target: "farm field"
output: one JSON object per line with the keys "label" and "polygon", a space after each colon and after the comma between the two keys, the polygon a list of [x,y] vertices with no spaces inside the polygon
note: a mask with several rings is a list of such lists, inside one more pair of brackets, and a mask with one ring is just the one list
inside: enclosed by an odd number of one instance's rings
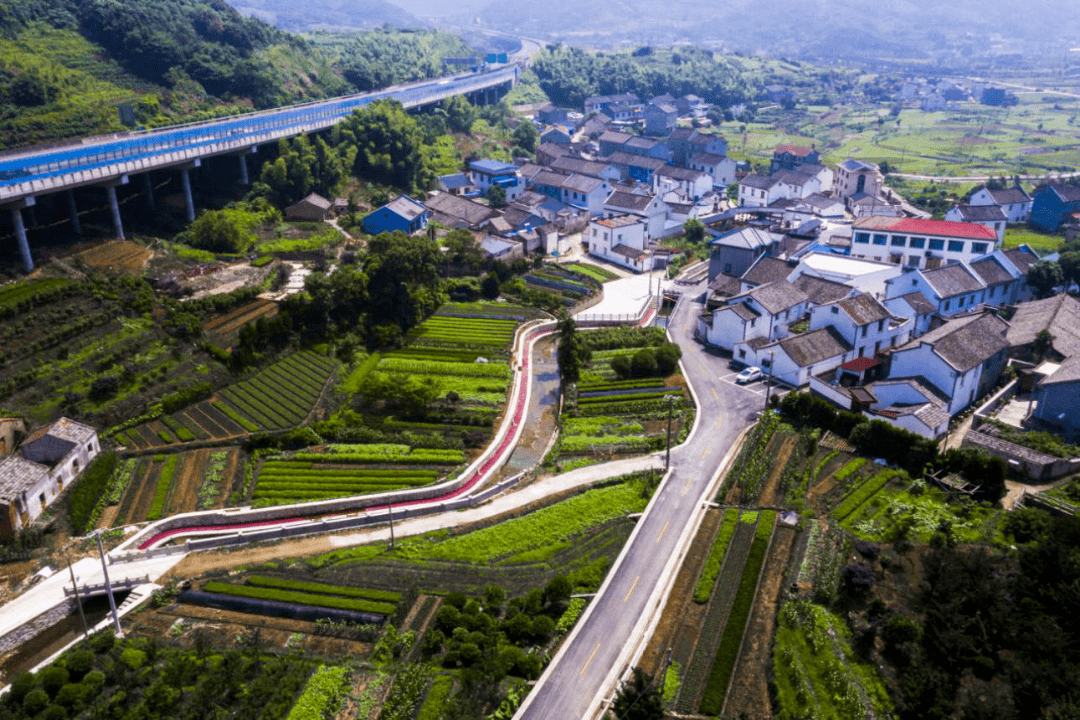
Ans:
{"label": "farm field", "polygon": [[117,441],[136,450],[154,449],[199,440],[227,440],[255,432],[287,429],[304,423],[337,367],[336,361],[310,351],[302,351],[287,357],[260,371],[249,379],[223,388],[214,399],[199,402],[184,409],[117,433]]}
{"label": "farm field", "polygon": [[[564,470],[621,456],[643,454],[664,449],[667,439],[669,397],[673,399],[672,445],[678,444],[692,423],[694,409],[685,390],[685,382],[678,371],[677,355],[658,359],[657,352],[666,353],[669,346],[663,330],[655,328],[622,328],[582,331],[581,337],[592,350],[592,357],[575,388],[567,394],[562,416],[560,436],[546,461]],[[634,356],[648,356],[639,361],[640,373],[634,373]],[[616,372],[618,366],[624,369],[623,375]]]}
{"label": "farm field", "polygon": [[268,320],[276,316],[278,312],[278,304],[274,301],[261,298],[214,318],[203,324],[203,331],[208,340],[218,346],[227,349],[233,347],[238,341],[240,330],[245,326],[260,319]]}
{"label": "farm field", "polygon": [[552,294],[564,307],[569,307],[599,292],[600,285],[608,279],[608,272],[596,267],[578,264],[548,264],[523,276],[525,287]]}
{"label": "farm field", "polygon": [[240,449],[234,447],[197,450],[166,455],[146,455],[127,459],[131,469],[128,481],[110,504],[114,509],[103,514],[100,527],[119,526],[159,518],[165,515],[224,507],[228,502],[231,488],[237,479],[243,462]]}
{"label": "farm field", "polygon": [[885,162],[905,173],[941,176],[1039,174],[1080,166],[1080,147],[1072,124],[1079,108],[1076,98],[1055,97],[1051,103],[1039,102],[1036,97],[1019,93],[1020,103],[1012,108],[997,108],[971,103],[955,103],[948,110],[928,113],[917,109],[904,109],[894,118],[885,105],[848,105],[837,108],[807,108],[783,113],[761,114],[754,123],[725,122],[717,129],[731,139],[730,152],[734,158],[769,162],[773,148],[784,143],[818,147],[823,161],[834,165],[850,157],[876,163]]}
{"label": "farm field", "polygon": [[151,250],[145,247],[129,241],[119,240],[111,240],[76,254],[82,261],[94,268],[132,273],[139,273],[146,266],[153,254]]}

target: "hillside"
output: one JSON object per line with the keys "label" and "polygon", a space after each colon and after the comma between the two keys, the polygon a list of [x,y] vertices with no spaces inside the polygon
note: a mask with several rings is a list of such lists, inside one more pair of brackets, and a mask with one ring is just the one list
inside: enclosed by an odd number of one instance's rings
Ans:
{"label": "hillside", "polygon": [[298,3],[293,0],[228,0],[230,4],[244,15],[258,18],[279,28],[295,31],[322,30],[346,30],[371,29],[384,26],[416,28],[427,24],[396,5],[384,0],[315,0],[311,2]]}

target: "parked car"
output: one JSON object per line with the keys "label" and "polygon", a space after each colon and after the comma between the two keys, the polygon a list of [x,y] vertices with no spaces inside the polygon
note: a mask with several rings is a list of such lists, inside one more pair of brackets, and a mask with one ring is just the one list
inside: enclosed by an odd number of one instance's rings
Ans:
{"label": "parked car", "polygon": [[763,374],[761,368],[754,366],[749,366],[743,370],[736,376],[735,381],[738,384],[746,384],[761,379]]}

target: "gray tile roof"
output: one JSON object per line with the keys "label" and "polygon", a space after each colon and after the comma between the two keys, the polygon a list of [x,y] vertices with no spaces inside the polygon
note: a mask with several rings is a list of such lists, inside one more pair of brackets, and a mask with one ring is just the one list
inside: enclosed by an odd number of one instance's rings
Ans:
{"label": "gray tile roof", "polygon": [[1032,252],[1025,252],[1021,247],[1007,249],[1003,253],[1010,262],[1022,273],[1026,274],[1029,269],[1039,261],[1040,257]]}
{"label": "gray tile roof", "polygon": [[1011,320],[1007,337],[1010,347],[1026,346],[1033,343],[1039,331],[1046,330],[1054,337],[1053,348],[1064,357],[1080,356],[1080,301],[1067,294],[1061,294],[1048,298],[1019,304]]}
{"label": "gray tile roof", "polygon": [[1046,385],[1062,384],[1080,381],[1080,354],[1066,358],[1061,364],[1059,369],[1043,380],[1041,384]]}
{"label": "gray tile roof", "polygon": [[711,153],[702,152],[694,155],[690,160],[691,164],[714,165],[720,164],[722,162],[726,159],[724,156]]}
{"label": "gray tile roof", "polygon": [[956,209],[959,211],[962,221],[971,222],[1005,222],[1007,218],[1003,210],[998,205],[958,205]]}
{"label": "gray tile roof", "polygon": [[852,319],[858,327],[892,317],[891,313],[875,298],[865,293],[861,293],[842,299],[837,303]]}
{"label": "gray tile roof", "polygon": [[799,290],[806,294],[810,302],[817,305],[827,304],[845,297],[854,291],[853,287],[845,284],[808,275],[801,275],[793,283]]}
{"label": "gray tile roof", "polygon": [[1053,183],[1047,187],[1056,193],[1063,201],[1068,203],[1075,202],[1080,202],[1080,187],[1071,185]]}
{"label": "gray tile roof", "polygon": [[599,162],[594,162],[568,156],[557,158],[549,165],[553,169],[576,174],[598,177],[612,166],[607,163]]}
{"label": "gray tile roof", "polygon": [[1016,187],[997,190],[988,190],[989,194],[998,205],[1003,205],[1025,203],[1031,201],[1030,197],[1023,189]]}
{"label": "gray tile roof", "polygon": [[428,208],[449,217],[458,219],[470,225],[477,225],[494,216],[498,215],[497,211],[489,207],[452,194],[439,192],[432,195],[426,202]]}
{"label": "gray tile roof", "polygon": [[994,285],[1008,283],[1014,279],[1012,276],[998,260],[992,256],[970,263],[970,266],[988,287]]}
{"label": "gray tile roof", "polygon": [[921,292],[916,291],[900,296],[918,315],[930,314],[937,309],[932,302],[924,296]]}
{"label": "gray tile roof", "polygon": [[702,171],[669,165],[663,165],[657,172],[658,175],[672,178],[682,181],[696,181],[704,177],[708,177]]}
{"label": "gray tile roof", "polygon": [[984,288],[983,283],[962,263],[955,263],[934,269],[921,271],[924,277],[941,298],[947,298],[966,293],[978,291]]}
{"label": "gray tile roof", "polygon": [[623,151],[616,151],[606,158],[610,162],[614,164],[623,166],[644,168],[654,172],[664,166],[666,163],[663,159],[644,156],[636,155]]}
{"label": "gray tile roof", "polygon": [[831,325],[811,332],[785,338],[778,343],[793,361],[801,367],[808,367],[818,362],[844,354],[853,348]]}
{"label": "gray tile roof", "polygon": [[751,297],[769,312],[775,314],[797,305],[807,300],[807,296],[787,280],[778,280],[752,289],[745,294]]}
{"label": "gray tile roof", "polygon": [[619,144],[625,144],[635,136],[617,131],[607,130],[597,139],[601,142],[607,142]]}
{"label": "gray tile roof", "polygon": [[744,320],[750,320],[760,317],[760,313],[755,310],[744,303],[738,303],[725,308],[729,309],[739,317]]}
{"label": "gray tile roof", "polygon": [[604,204],[637,212],[643,212],[653,200],[655,196],[649,195],[643,195],[635,193],[630,193],[616,190],[609,195]]}
{"label": "gray tile roof", "polygon": [[555,187],[561,187],[564,181],[571,177],[567,174],[550,170],[542,170],[534,176],[532,180],[533,184],[544,185]]}
{"label": "gray tile roof", "polygon": [[979,365],[1009,346],[1006,336],[1008,324],[992,313],[985,312],[980,314],[952,320],[897,349],[897,354],[924,344],[932,346],[935,353],[954,369],[960,372],[965,372]]}
{"label": "gray tile roof", "polygon": [[0,502],[11,503],[24,492],[31,489],[49,474],[50,467],[27,460],[16,453],[0,460]]}
{"label": "gray tile roof", "polygon": [[572,175],[561,184],[563,188],[587,194],[604,185],[604,181],[598,178],[586,175]]}
{"label": "gray tile roof", "polygon": [[713,239],[709,244],[753,250],[771,245],[779,240],[767,231],[751,227],[747,227],[738,231],[729,233]]}
{"label": "gray tile roof", "polygon": [[745,282],[755,285],[762,285],[780,280],[785,280],[792,271],[792,267],[785,261],[763,254],[740,278]]}
{"label": "gray tile roof", "polygon": [[754,173],[745,176],[738,184],[757,189],[768,189],[774,186],[779,180],[775,177],[767,176]]}
{"label": "gray tile roof", "polygon": [[867,386],[871,391],[879,387],[886,387],[894,385],[905,385],[913,389],[926,399],[926,403],[913,405],[890,405],[879,408],[874,412],[880,412],[893,416],[914,415],[931,429],[935,429],[945,422],[950,418],[948,411],[948,399],[943,395],[925,378],[917,376],[904,378],[893,378],[874,382]]}

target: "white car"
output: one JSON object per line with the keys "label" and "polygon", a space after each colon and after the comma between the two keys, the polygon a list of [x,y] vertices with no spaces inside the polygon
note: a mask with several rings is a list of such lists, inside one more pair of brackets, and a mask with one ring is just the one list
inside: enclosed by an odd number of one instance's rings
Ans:
{"label": "white car", "polygon": [[756,366],[749,366],[743,370],[736,376],[735,381],[738,384],[746,384],[761,379],[763,374],[761,369]]}

